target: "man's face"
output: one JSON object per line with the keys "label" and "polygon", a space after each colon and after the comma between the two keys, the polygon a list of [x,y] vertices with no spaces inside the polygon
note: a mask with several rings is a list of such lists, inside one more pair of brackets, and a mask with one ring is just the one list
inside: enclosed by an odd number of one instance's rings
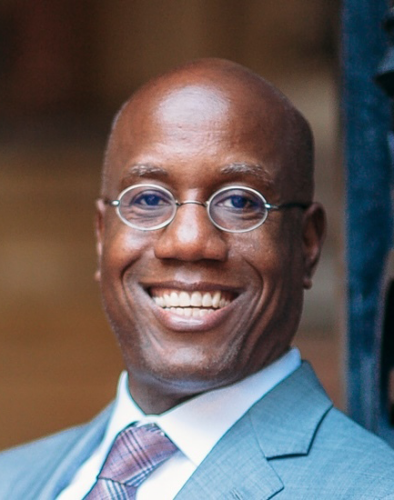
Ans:
{"label": "man's face", "polygon": [[[132,229],[120,221],[113,208],[101,205],[99,211],[99,271],[105,310],[119,342],[129,375],[131,392],[142,408],[149,411],[162,411],[195,394],[232,383],[256,371],[278,357],[287,350],[298,324],[306,275],[305,252],[302,231],[303,211],[296,209],[272,212],[261,227],[246,233],[224,233],[210,222],[205,208],[200,205],[188,204],[180,207],[174,220],[167,227],[152,231]],[[257,109],[246,98],[206,86],[190,86],[176,89],[151,99],[141,98],[121,115],[110,144],[104,195],[114,200],[122,190],[133,184],[149,183],[168,188],[178,201],[191,200],[205,201],[218,189],[236,184],[256,188],[271,203],[308,200],[284,200],[283,172],[287,164],[285,118],[268,104]]]}

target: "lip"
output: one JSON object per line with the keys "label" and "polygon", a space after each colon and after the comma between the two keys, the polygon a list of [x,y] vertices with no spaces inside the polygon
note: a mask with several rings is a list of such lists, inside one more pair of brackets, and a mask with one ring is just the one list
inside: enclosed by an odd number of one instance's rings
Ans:
{"label": "lip", "polygon": [[[230,314],[242,291],[235,287],[216,283],[198,282],[191,282],[167,281],[159,283],[144,283],[142,286],[149,300],[151,309],[158,322],[162,324],[166,329],[178,332],[201,332],[211,330],[219,326],[226,318]],[[219,290],[233,296],[233,298],[229,304],[218,309],[212,309],[210,313],[200,318],[182,316],[173,311],[158,306],[154,301],[150,293],[150,289],[161,290],[170,289],[180,291],[185,291],[191,293],[194,291],[207,292],[214,292]]]}

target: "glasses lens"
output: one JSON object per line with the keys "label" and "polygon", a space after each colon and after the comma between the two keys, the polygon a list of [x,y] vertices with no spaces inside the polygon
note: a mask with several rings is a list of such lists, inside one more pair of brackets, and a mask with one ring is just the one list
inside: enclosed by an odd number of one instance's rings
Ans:
{"label": "glasses lens", "polygon": [[132,227],[143,229],[155,229],[163,226],[172,219],[176,210],[176,206],[175,201],[171,193],[163,188],[155,186],[140,185],[138,186],[133,186],[124,191],[120,198],[120,203],[118,208],[121,218]]}
{"label": "glasses lens", "polygon": [[267,209],[265,206],[266,201],[260,193],[250,188],[226,188],[213,195],[209,204],[209,214],[213,222],[219,227],[225,230],[237,232],[248,231],[257,227],[263,223],[267,216]]}

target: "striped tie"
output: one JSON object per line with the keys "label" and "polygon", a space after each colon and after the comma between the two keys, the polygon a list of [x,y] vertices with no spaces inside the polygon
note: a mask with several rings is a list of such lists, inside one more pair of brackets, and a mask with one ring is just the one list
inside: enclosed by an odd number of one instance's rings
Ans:
{"label": "striped tie", "polygon": [[136,489],[159,465],[168,459],[177,451],[177,447],[170,440],[154,423],[140,426],[131,425],[122,430],[117,436],[93,487],[83,500],[135,500]]}

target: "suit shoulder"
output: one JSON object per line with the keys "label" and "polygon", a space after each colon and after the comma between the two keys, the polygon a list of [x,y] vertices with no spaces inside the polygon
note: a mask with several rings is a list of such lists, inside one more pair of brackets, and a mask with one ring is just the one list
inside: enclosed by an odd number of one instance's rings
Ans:
{"label": "suit shoulder", "polygon": [[366,457],[372,456],[374,460],[386,460],[394,465],[394,449],[379,437],[362,427],[339,410],[333,407],[327,414],[320,429],[317,434],[317,438],[320,435],[329,446],[333,446],[338,449],[348,450],[347,454],[361,455],[362,454]]}
{"label": "suit shoulder", "polygon": [[44,468],[47,462],[55,460],[58,457],[64,456],[85,431],[86,424],[82,425],[76,426],[31,442],[11,448],[0,453],[0,484],[4,481],[10,482],[25,474],[28,471]]}
{"label": "suit shoulder", "polygon": [[368,431],[333,407],[328,413],[323,424],[317,433],[315,442],[313,446],[322,458],[325,453],[327,458],[331,456],[331,467],[335,468],[335,476],[340,483],[341,479],[346,485],[342,489],[347,492],[344,498],[356,498],[368,500],[385,498],[394,500],[394,449],[379,437]]}
{"label": "suit shoulder", "polygon": [[36,499],[35,493],[45,486],[49,480],[57,471],[61,475],[61,479],[66,485],[78,468],[88,457],[101,441],[112,409],[112,404],[90,422],[70,428],[32,442],[15,447],[0,453],[0,499],[6,499],[11,498],[17,500]]}
{"label": "suit shoulder", "polygon": [[332,407],[325,415],[317,428],[307,450],[298,455],[274,457],[270,462],[283,483],[284,488],[279,497],[294,500],[309,498],[314,499],[338,499],[376,500],[381,499],[394,500],[394,450],[386,443],[378,437],[363,428],[338,410]]}

